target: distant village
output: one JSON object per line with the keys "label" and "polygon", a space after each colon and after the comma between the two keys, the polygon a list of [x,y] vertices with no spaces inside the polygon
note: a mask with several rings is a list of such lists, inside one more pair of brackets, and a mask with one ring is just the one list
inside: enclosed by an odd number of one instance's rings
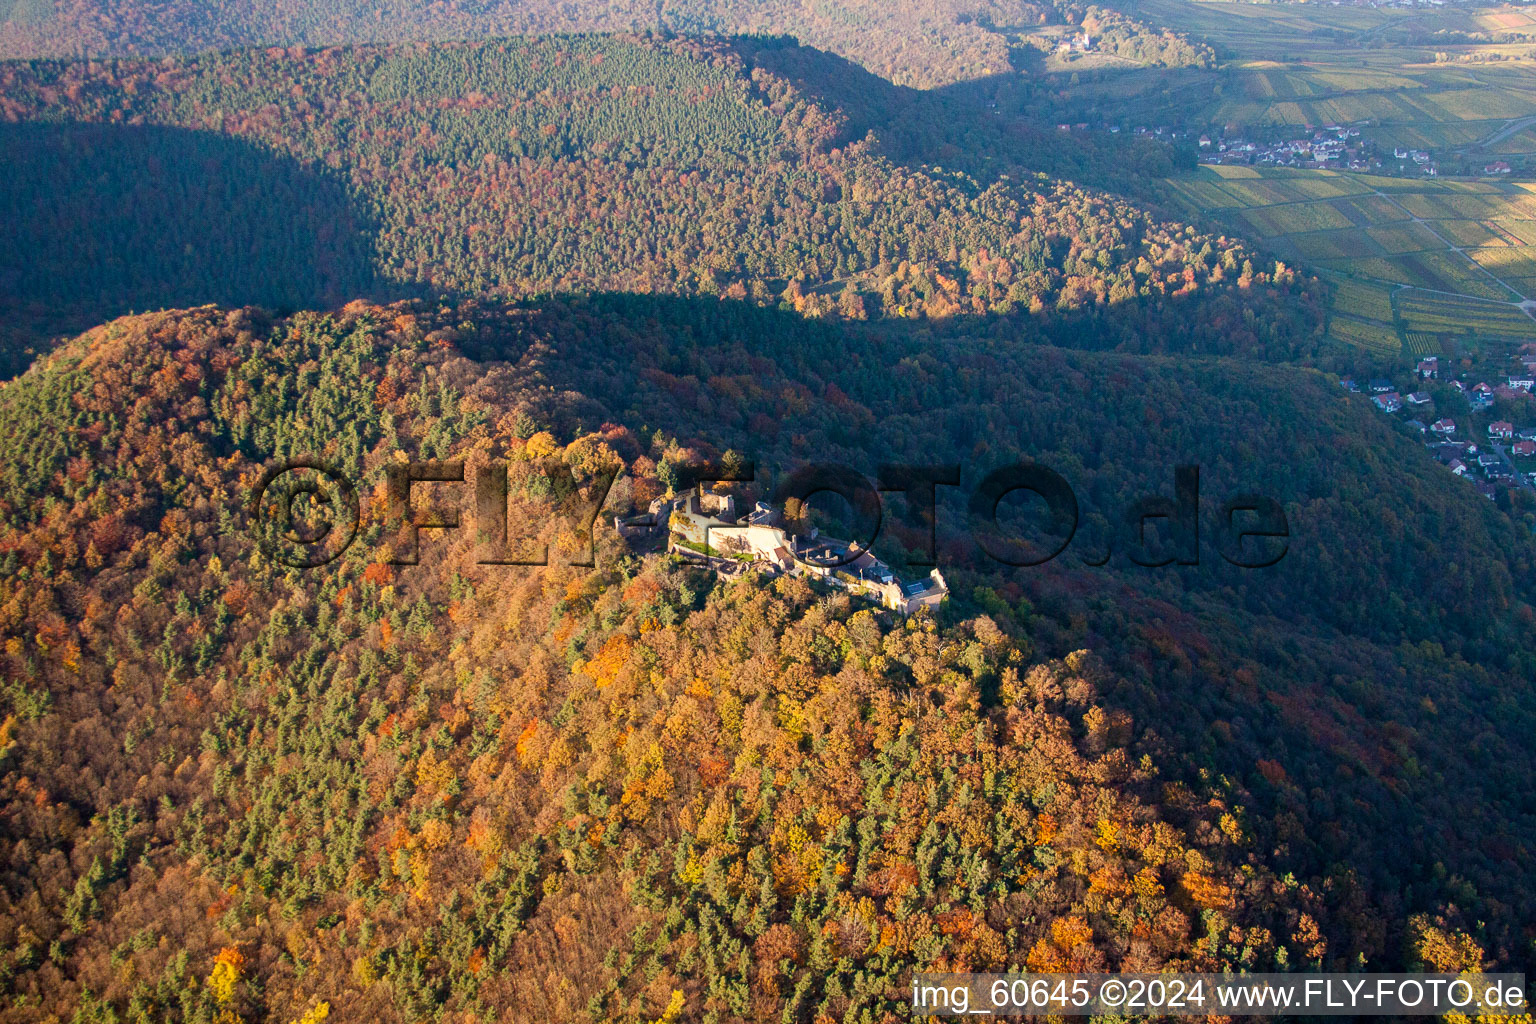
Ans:
{"label": "distant village", "polygon": [[[1408,9],[1439,8],[1458,5],[1448,4],[1447,0],[1330,0],[1330,5],[1336,7],[1345,6],[1375,9]],[[1316,0],[1307,0],[1308,3]]]}
{"label": "distant village", "polygon": [[1392,158],[1396,165],[1387,167],[1373,144],[1361,136],[1361,128],[1334,124],[1300,137],[1268,142],[1251,141],[1235,135],[1201,135],[1198,140],[1200,162],[1213,165],[1235,164],[1344,170],[1360,172],[1378,172],[1384,169],[1401,170],[1412,167],[1425,177],[1437,177],[1438,169],[1428,151],[1395,149]]}
{"label": "distant village", "polygon": [[[1362,136],[1359,126],[1328,125],[1305,136],[1269,142],[1255,142],[1236,136],[1203,134],[1197,139],[1200,163],[1216,165],[1232,164],[1324,169],[1384,173],[1400,176],[1439,177],[1440,169],[1432,154],[1426,150],[1394,147],[1389,155]],[[1513,168],[1507,160],[1491,160],[1485,164],[1462,169],[1461,173],[1477,173],[1494,177],[1512,174]]]}
{"label": "distant village", "polygon": [[[1439,357],[1431,356],[1419,360],[1414,369],[1412,390],[1384,377],[1363,382],[1344,377],[1340,384],[1351,393],[1368,393],[1374,406],[1384,414],[1397,417],[1410,432],[1422,439],[1434,457],[1453,475],[1468,479],[1487,499],[1496,499],[1500,488],[1519,487],[1536,491],[1536,425],[1518,425],[1508,420],[1494,420],[1477,429],[1473,419],[1438,415],[1433,397],[1423,387],[1430,381],[1441,381],[1442,365]],[[1527,344],[1516,358],[1522,368],[1509,373],[1498,383],[1476,380],[1466,373],[1445,382],[1453,390],[1465,396],[1472,413],[1478,420],[1502,400],[1507,408],[1513,400],[1530,396],[1536,384],[1536,344]]]}
{"label": "distant village", "polygon": [[[1239,134],[1218,131],[1213,134],[1165,126],[1134,126],[1130,134],[1172,144],[1195,146],[1199,163],[1211,165],[1251,165],[1334,170],[1434,178],[1440,176],[1440,168],[1430,151],[1397,147],[1388,153],[1363,136],[1360,126],[1330,124],[1295,137],[1265,141],[1248,139]],[[1097,130],[1115,134],[1123,130],[1120,125],[1103,122],[1058,123],[1057,129],[1064,132]],[[1513,169],[1507,161],[1493,160],[1480,169],[1485,176],[1510,175]]]}
{"label": "distant village", "polygon": [[735,496],[700,487],[680,496],[656,498],[644,514],[614,518],[614,528],[621,538],[632,544],[665,536],[666,550],[730,576],[752,569],[771,575],[795,575],[813,578],[906,616],[925,608],[937,608],[949,595],[947,584],[937,568],[921,579],[904,582],[888,565],[855,543],[824,536],[814,527],[803,535],[785,530],[782,513],[761,500],[746,514],[738,512]]}

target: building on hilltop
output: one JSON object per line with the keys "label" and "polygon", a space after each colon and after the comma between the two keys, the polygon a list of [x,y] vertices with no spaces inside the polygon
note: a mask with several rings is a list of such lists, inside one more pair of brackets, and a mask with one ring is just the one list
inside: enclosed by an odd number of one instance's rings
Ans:
{"label": "building on hilltop", "polygon": [[948,596],[947,582],[936,568],[920,581],[903,581],[888,565],[855,543],[823,536],[814,527],[805,535],[792,534],[783,527],[781,512],[765,502],[757,502],[749,513],[738,515],[734,496],[700,488],[678,497],[656,499],[644,515],[615,518],[615,529],[626,541],[651,536],[665,528],[670,551],[705,560],[710,567],[730,573],[750,566],[772,574],[798,575],[815,578],[904,615],[941,604]]}

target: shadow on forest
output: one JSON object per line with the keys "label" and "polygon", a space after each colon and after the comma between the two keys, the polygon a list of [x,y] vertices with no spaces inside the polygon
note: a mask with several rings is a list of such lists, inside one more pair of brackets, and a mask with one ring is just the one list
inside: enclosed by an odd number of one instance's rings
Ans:
{"label": "shadow on forest", "polygon": [[[0,380],[20,372],[48,342],[134,311],[208,304],[261,306],[276,311],[333,307],[357,297],[385,301],[426,291],[381,275],[375,249],[376,228],[339,175],[223,134],[165,126],[30,123],[0,126],[0,225]],[[780,38],[739,40],[748,59],[805,84],[808,91],[848,111],[851,138],[876,128],[883,153],[913,165],[972,151],[997,174],[1033,153],[1028,125],[1006,131],[987,120],[968,128],[953,112],[973,107],[990,111],[983,82],[926,92],[893,85],[840,57]],[[1027,319],[986,317],[988,328],[968,323],[965,329],[1028,333],[1043,341],[1071,347],[1142,348],[1148,338],[1172,336],[1145,321],[1116,317],[1116,328],[1106,331],[1101,317],[1065,313]],[[950,325],[887,325],[891,331],[951,332]],[[1065,152],[1056,139],[1039,149]],[[964,132],[990,133],[978,141]]]}
{"label": "shadow on forest", "polygon": [[[0,126],[0,291],[0,380],[20,372],[49,341],[132,311],[205,304],[258,305],[272,309],[325,308],[359,297],[386,300],[423,291],[382,276],[374,248],[375,226],[339,175],[227,135],[166,126],[31,123]],[[1129,192],[1169,169],[1164,149],[1056,132],[1027,116],[1034,77],[1011,72],[926,92],[895,85],[843,58],[781,37],[740,37],[734,42],[747,61],[797,82],[808,95],[847,113],[846,143],[875,131],[878,151],[898,164],[966,171],[983,182],[1038,171]],[[1053,341],[1071,343],[1078,330],[1053,318]]]}
{"label": "shadow on forest", "polygon": [[925,91],[896,85],[838,55],[800,44],[793,37],[735,37],[733,47],[750,63],[789,80],[824,107],[842,109],[849,121],[841,142],[854,142],[873,130],[881,154],[902,165],[964,170],[986,186],[1003,174],[1016,177],[1041,173],[1149,200],[1146,184],[1194,161],[1192,156],[1127,134],[1063,132],[1039,117],[1042,95],[1056,85],[1054,76],[1029,73],[1031,57],[1014,53],[1014,70]]}
{"label": "shadow on forest", "polygon": [[171,127],[32,123],[0,127],[0,321],[5,324],[3,377],[21,371],[34,355],[26,349],[132,311],[213,303],[286,309],[329,306],[361,296],[388,298],[403,290],[376,275],[371,226],[339,180],[244,141],[222,135]]}

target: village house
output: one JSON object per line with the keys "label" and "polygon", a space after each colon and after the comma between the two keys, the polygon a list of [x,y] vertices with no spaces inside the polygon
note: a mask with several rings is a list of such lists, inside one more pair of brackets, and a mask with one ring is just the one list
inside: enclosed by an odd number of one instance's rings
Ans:
{"label": "village house", "polygon": [[1420,360],[1417,365],[1416,370],[1417,375],[1423,379],[1434,379],[1438,377],[1438,357],[1431,356]]}
{"label": "village house", "polygon": [[1459,459],[1453,459],[1447,464],[1452,473],[1457,476],[1465,476],[1467,473],[1467,466]]}
{"label": "village house", "polygon": [[1521,375],[1511,375],[1508,379],[1508,385],[1513,388],[1528,392],[1536,385],[1536,376],[1523,374]]}
{"label": "village house", "polygon": [[1431,396],[1426,392],[1419,391],[1409,394],[1406,399],[1409,404],[1418,405],[1423,405],[1431,403]]}
{"label": "village house", "polygon": [[1447,437],[1455,433],[1456,426],[1453,420],[1448,418],[1442,418],[1431,425],[1431,431],[1438,435]]}
{"label": "village house", "polygon": [[1377,395],[1371,401],[1383,412],[1390,413],[1398,411],[1403,406],[1400,397],[1395,391]]}
{"label": "village house", "polygon": [[1378,378],[1372,379],[1369,383],[1369,388],[1374,393],[1384,393],[1394,391],[1394,386],[1391,380]]}
{"label": "village house", "polygon": [[1513,436],[1513,424],[1507,421],[1495,421],[1489,425],[1488,431],[1491,438],[1498,439],[1507,439]]}
{"label": "village house", "polygon": [[1536,441],[1526,440],[1522,440],[1514,443],[1511,449],[1512,455],[1522,458],[1536,456]]}

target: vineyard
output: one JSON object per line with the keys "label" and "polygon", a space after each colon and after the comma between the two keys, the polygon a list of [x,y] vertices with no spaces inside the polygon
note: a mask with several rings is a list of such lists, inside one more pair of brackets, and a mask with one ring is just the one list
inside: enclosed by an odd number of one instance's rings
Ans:
{"label": "vineyard", "polygon": [[1279,257],[1319,269],[1334,283],[1329,334],[1337,342],[1377,354],[1430,354],[1450,339],[1463,348],[1487,342],[1536,339],[1536,322],[1517,304],[1536,297],[1536,184],[1507,182],[1422,181],[1326,171],[1210,166],[1166,183],[1169,200],[1187,217],[1214,219],[1261,243]]}

